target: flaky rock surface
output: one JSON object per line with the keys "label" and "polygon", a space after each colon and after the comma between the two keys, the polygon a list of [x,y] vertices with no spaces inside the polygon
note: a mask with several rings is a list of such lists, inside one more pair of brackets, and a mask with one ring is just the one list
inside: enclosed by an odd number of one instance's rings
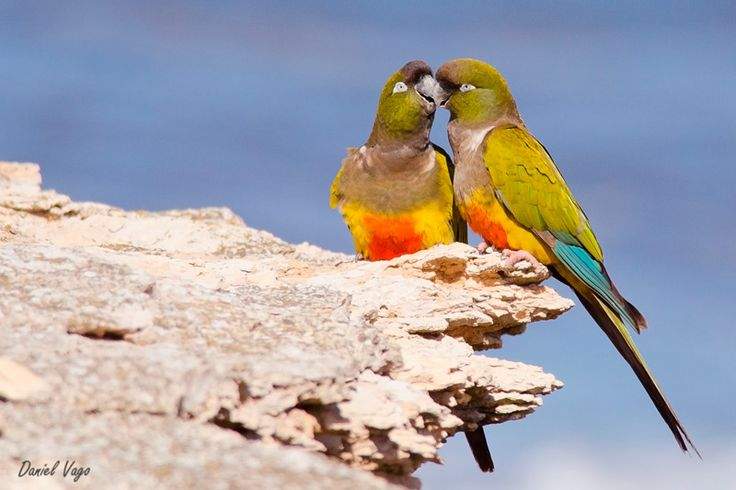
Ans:
{"label": "flaky rock surface", "polygon": [[[159,212],[127,211],[95,203],[74,202],[68,197],[42,188],[37,165],[0,163],[0,481],[11,481],[16,488],[252,488],[382,488],[419,484],[409,476],[422,462],[438,460],[437,451],[444,439],[462,430],[524,417],[541,404],[541,397],[562,385],[538,367],[476,355],[474,351],[500,346],[502,334],[519,334],[530,321],[555,318],[573,304],[539,283],[546,275],[523,261],[509,268],[499,253],[481,254],[465,244],[442,246],[387,262],[364,262],[306,244],[291,245],[266,232],[249,228],[229,210],[216,208]],[[74,482],[72,476],[17,477],[23,459],[39,466],[71,458],[91,471]]]}

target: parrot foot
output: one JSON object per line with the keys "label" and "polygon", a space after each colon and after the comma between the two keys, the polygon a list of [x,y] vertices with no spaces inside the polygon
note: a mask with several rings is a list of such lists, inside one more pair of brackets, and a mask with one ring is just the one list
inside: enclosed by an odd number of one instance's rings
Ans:
{"label": "parrot foot", "polygon": [[488,248],[493,248],[491,244],[484,240],[478,244],[476,248],[480,254],[481,254],[485,253]]}
{"label": "parrot foot", "polygon": [[354,263],[365,259],[364,258],[361,254],[356,254],[351,256],[350,257],[350,258],[346,260],[341,260],[335,263],[335,267],[343,264]]}
{"label": "parrot foot", "polygon": [[543,271],[547,268],[542,264],[530,253],[524,250],[519,250],[503,249],[502,254],[505,258],[504,265],[509,268],[513,268],[518,263],[524,261],[528,262],[533,270],[539,272]]}

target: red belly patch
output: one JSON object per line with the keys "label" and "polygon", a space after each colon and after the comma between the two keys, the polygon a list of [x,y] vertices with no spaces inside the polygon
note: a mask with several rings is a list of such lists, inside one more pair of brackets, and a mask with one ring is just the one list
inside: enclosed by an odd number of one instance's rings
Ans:
{"label": "red belly patch", "polygon": [[422,238],[415,230],[415,223],[413,217],[384,217],[373,215],[367,215],[364,219],[364,223],[369,234],[370,240],[368,247],[368,260],[388,260],[402,255],[414,253],[423,249]]}
{"label": "red belly patch", "polygon": [[490,219],[487,212],[481,207],[476,205],[471,205],[466,208],[466,219],[471,229],[477,233],[487,242],[491,244],[497,249],[510,249],[506,232],[502,225]]}

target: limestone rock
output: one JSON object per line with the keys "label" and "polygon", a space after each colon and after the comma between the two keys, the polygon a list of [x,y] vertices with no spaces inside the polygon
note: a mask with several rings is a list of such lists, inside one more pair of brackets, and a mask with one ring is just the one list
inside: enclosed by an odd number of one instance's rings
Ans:
{"label": "limestone rock", "polygon": [[[41,190],[39,166],[0,163],[0,353],[0,474],[0,480],[23,485],[43,481],[45,485],[124,488],[223,488],[260,486],[264,488],[389,488],[389,482],[356,469],[368,470],[403,485],[418,485],[409,475],[425,461],[438,461],[437,450],[443,440],[464,429],[521,418],[541,405],[541,397],[563,385],[537,367],[476,355],[473,351],[501,346],[501,335],[521,333],[529,322],[557,317],[573,304],[540,283],[547,275],[522,261],[509,268],[499,253],[480,254],[467,245],[440,246],[392,261],[366,262],[305,244],[291,245],[266,232],[250,229],[227,208],[133,213],[95,203],[78,203],[53,191]],[[23,458],[40,465],[68,457],[91,470],[76,483],[62,476],[16,478]]]}
{"label": "limestone rock", "polygon": [[9,359],[0,357],[0,400],[10,400],[12,401],[25,400],[46,390],[46,383],[40,378],[25,367]]}

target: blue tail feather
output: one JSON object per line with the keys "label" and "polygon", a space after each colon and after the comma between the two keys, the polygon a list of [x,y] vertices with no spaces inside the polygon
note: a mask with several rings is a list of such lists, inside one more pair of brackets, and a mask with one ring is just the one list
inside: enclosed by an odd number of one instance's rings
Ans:
{"label": "blue tail feather", "polygon": [[581,246],[573,245],[557,240],[552,248],[554,253],[561,262],[582,281],[592,289],[598,297],[620,316],[623,321],[633,329],[638,331],[637,323],[630,313],[623,299],[618,297],[601,263],[594,258]]}

